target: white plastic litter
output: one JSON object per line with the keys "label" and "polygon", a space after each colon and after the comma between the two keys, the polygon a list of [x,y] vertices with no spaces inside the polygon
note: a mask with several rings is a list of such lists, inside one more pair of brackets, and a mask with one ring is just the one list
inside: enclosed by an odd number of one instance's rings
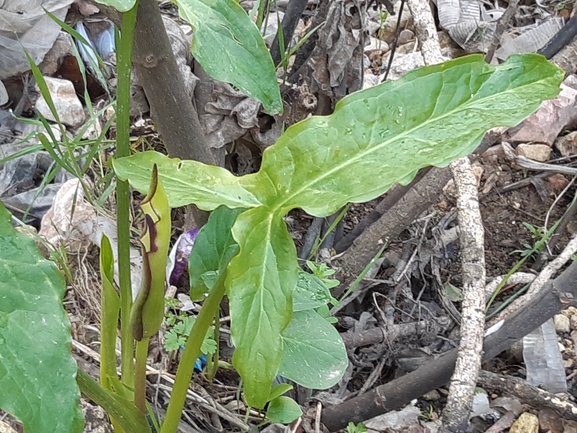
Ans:
{"label": "white plastic litter", "polygon": [[63,21],[69,7],[73,0],[0,0],[0,79],[8,78],[30,69],[25,53],[27,52],[35,63],[39,64],[52,46],[60,31],[60,27],[46,14],[45,9]]}
{"label": "white plastic litter", "polygon": [[523,338],[523,355],[527,371],[527,381],[533,385],[539,386],[552,393],[567,392],[567,385],[564,366],[562,356],[560,352],[554,325],[553,321],[551,318],[541,326]]}

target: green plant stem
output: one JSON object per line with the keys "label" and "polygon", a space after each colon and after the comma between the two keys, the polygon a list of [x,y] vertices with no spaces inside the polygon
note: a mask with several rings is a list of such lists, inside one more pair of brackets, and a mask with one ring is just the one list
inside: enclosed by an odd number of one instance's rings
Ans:
{"label": "green plant stem", "polygon": [[530,283],[523,286],[523,287],[508,298],[501,304],[492,312],[491,313],[486,315],[486,321],[494,317],[502,311],[516,299],[527,291],[531,285]]}
{"label": "green plant stem", "polygon": [[349,203],[343,207],[337,216],[327,229],[323,237],[319,239],[319,241],[315,243],[311,252],[309,255],[309,260],[313,260],[318,252],[318,250],[325,240],[333,230],[335,230],[337,226],[340,222],[345,216],[351,206],[351,203]]}
{"label": "green plant stem", "polygon": [[87,397],[102,407],[111,417],[115,419],[126,432],[151,433],[150,427],[144,415],[129,401],[107,390],[95,380],[80,368],[78,368],[76,379],[80,389]]}
{"label": "green plant stem", "polygon": [[209,356],[208,355],[208,360],[206,376],[209,381],[213,380],[215,376],[219,366],[219,345],[218,343],[220,339],[219,321],[220,317],[219,311],[217,310],[214,320],[215,325],[214,332],[214,339],[217,343],[215,352]]}
{"label": "green plant stem", "polygon": [[534,245],[529,251],[526,256],[516,263],[513,267],[506,275],[502,282],[498,286],[493,293],[486,305],[485,311],[487,312],[509,279],[524,263],[524,262],[536,252],[540,251],[555,231],[561,220],[558,220],[551,228],[551,229],[542,236]]}
{"label": "green plant stem", "polygon": [[[134,363],[134,343],[130,327],[129,320],[132,303],[132,295],[130,269],[130,192],[128,182],[117,179],[117,217],[118,251],[119,284],[120,290],[121,342],[121,381],[129,388],[133,387]],[[134,33],[138,4],[138,0],[134,7],[129,11],[123,14],[122,29],[118,44],[117,53],[118,86],[117,91],[117,140],[116,157],[121,158],[130,154],[129,138],[130,134],[130,80]]]}
{"label": "green plant stem", "polygon": [[186,397],[196,360],[200,354],[200,350],[205,337],[208,330],[211,325],[226,291],[224,284],[226,272],[222,272],[203,305],[199,314],[187,339],[177,371],[174,386],[165,418],[161,427],[160,433],[175,433],[179,424]]}
{"label": "green plant stem", "polygon": [[374,265],[378,259],[387,247],[389,243],[385,243],[379,250],[375,256],[372,259],[365,267],[359,276],[355,280],[341,297],[340,296],[339,302],[343,302],[344,299],[351,294],[354,290],[360,283],[366,275]]}
{"label": "green plant stem", "polygon": [[136,343],[136,364],[134,374],[134,401],[138,409],[143,413],[147,413],[146,404],[146,368],[149,345],[150,338],[144,338]]}
{"label": "green plant stem", "polygon": [[268,1],[266,0],[260,0],[258,4],[256,26],[264,33],[266,27],[264,28],[262,27],[263,21],[265,18],[266,13],[265,8],[267,8]]}

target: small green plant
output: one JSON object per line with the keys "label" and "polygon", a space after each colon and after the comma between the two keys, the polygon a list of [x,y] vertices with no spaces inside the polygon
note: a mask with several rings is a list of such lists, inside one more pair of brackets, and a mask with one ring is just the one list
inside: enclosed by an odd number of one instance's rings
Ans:
{"label": "small green plant", "polygon": [[534,241],[533,245],[525,243],[523,244],[524,250],[516,250],[512,253],[519,253],[523,257],[529,257],[534,254],[541,252],[544,246],[544,242],[541,241],[547,236],[547,232],[543,231],[543,229],[535,227],[527,222],[522,223],[527,229],[531,234],[531,236]]}
{"label": "small green plant", "polygon": [[527,223],[523,223],[531,232],[536,239],[534,246],[526,245],[527,249],[522,251],[516,251],[521,252],[522,258],[515,264],[495,290],[487,303],[486,310],[487,312],[496,298],[506,284],[511,275],[517,271],[525,262],[530,257],[535,253],[541,251],[546,243],[556,230],[561,220],[559,220],[552,226],[550,230],[545,233]]}
{"label": "small green plant", "polygon": [[[165,320],[165,324],[167,327],[167,331],[165,335],[165,341],[164,346],[167,351],[174,351],[183,348],[189,336],[195,321],[195,317],[189,315],[184,312],[177,314],[169,311],[166,315]],[[214,339],[214,334],[213,329],[209,328],[201,347],[201,353],[206,355],[216,353],[216,342]]]}
{"label": "small green plant", "polygon": [[562,1],[558,3],[555,7],[556,10],[559,11],[568,8],[568,6],[571,2],[568,0],[566,1]]}
{"label": "small green plant", "polygon": [[321,24],[316,27],[312,29],[292,47],[286,47],[285,43],[281,20],[277,18],[278,24],[278,33],[279,49],[281,56],[280,62],[278,66],[282,67],[284,72],[285,77],[288,70],[289,64],[289,60],[308,39],[324,24]]}
{"label": "small green plant", "polygon": [[425,421],[433,421],[437,419],[438,419],[438,415],[436,414],[433,406],[429,404],[428,411],[420,414],[420,418],[424,420]]}
{"label": "small green plant", "polygon": [[367,427],[361,422],[356,425],[354,423],[350,422],[347,426],[347,433],[364,433],[368,431]]}
{"label": "small green plant", "polygon": [[[330,295],[330,289],[331,289],[339,285],[339,281],[333,278],[327,278],[335,274],[335,270],[330,268],[324,263],[317,263],[310,261],[306,261],[307,267],[311,270],[312,274],[324,288],[322,290],[326,296],[327,302],[315,309],[318,314],[330,323],[334,324],[338,322],[336,318],[331,316],[330,311],[329,304],[335,306],[339,306],[339,301]],[[306,279],[310,282],[311,278],[307,277]]]}
{"label": "small green plant", "polygon": [[[318,278],[323,281],[323,282],[329,290],[339,285],[340,284],[338,280],[332,278],[328,278],[337,272],[333,269],[329,268],[325,263],[317,263],[310,261],[306,261],[307,266],[311,270],[312,274]],[[335,304],[339,301],[335,300],[331,303]]]}
{"label": "small green plant", "polygon": [[379,15],[379,27],[376,35],[379,40],[384,40],[384,32],[386,19],[388,18],[389,14],[387,10],[381,10],[381,11]]}

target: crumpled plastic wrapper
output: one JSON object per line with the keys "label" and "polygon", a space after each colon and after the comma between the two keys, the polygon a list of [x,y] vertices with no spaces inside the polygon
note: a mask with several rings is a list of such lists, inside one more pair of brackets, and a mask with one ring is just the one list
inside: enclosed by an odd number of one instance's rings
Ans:
{"label": "crumpled plastic wrapper", "polygon": [[60,26],[46,14],[45,10],[49,11],[61,20],[64,20],[69,7],[73,0],[0,0],[0,79],[8,78],[30,69],[26,54],[27,52],[37,65],[43,60],[44,56],[52,46],[60,31]]}
{"label": "crumpled plastic wrapper", "polygon": [[[0,197],[5,206],[16,216],[21,219],[27,224],[37,224],[50,207],[54,197],[61,185],[58,185],[71,177],[65,170],[61,170],[53,181],[54,183],[41,188],[37,186],[37,177],[44,175],[52,163],[52,159],[47,152],[41,151],[23,155],[0,165]],[[31,142],[17,143],[0,145],[0,160],[18,152],[24,151],[35,143]]]}
{"label": "crumpled plastic wrapper", "polygon": [[[487,11],[479,0],[437,0],[440,27],[447,30],[452,39],[466,51],[470,53],[481,52],[486,52],[493,40],[496,28],[496,21],[502,14],[502,9]],[[517,27],[504,33],[501,39],[501,47],[496,51],[495,56],[500,59],[504,60],[512,54],[537,52],[541,48],[558,32],[563,25],[563,19],[547,17],[539,23],[521,27]]]}
{"label": "crumpled plastic wrapper", "polygon": [[[116,222],[107,217],[99,214],[95,208],[84,198],[84,192],[79,179],[75,178],[64,183],[60,189],[55,195],[53,205],[42,219],[41,229],[38,234],[55,247],[64,246],[67,251],[74,252],[83,251],[92,245],[100,246],[103,233],[109,238],[114,256],[115,278],[118,274]],[[142,261],[139,249],[131,248],[131,279],[133,298],[137,294],[140,287],[142,275]]]}

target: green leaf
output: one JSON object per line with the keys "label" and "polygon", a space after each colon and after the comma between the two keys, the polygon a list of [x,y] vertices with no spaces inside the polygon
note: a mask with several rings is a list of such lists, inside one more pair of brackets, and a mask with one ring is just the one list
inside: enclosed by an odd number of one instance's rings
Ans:
{"label": "green leaf", "polygon": [[135,154],[129,157],[113,160],[114,168],[119,178],[130,181],[130,184],[142,193],[147,194],[149,187],[153,165],[158,165],[159,176],[168,196],[170,207],[174,208],[194,203],[203,210],[213,210],[222,205],[232,208],[250,208],[260,205],[259,200],[242,186],[239,178],[223,168],[205,165],[195,161],[182,161],[175,158],[171,158],[156,152],[149,151]]}
{"label": "green leaf", "polygon": [[331,316],[330,311],[328,305],[324,305],[315,309],[315,312],[318,314],[329,323],[332,324],[338,323],[338,319],[335,317]]}
{"label": "green leaf", "polygon": [[101,330],[101,346],[100,379],[101,383],[106,389],[121,393],[123,388],[118,377],[116,366],[116,345],[118,325],[120,310],[120,298],[114,286],[114,258],[109,238],[104,234],[101,241],[100,256],[100,272],[102,280]]}
{"label": "green leaf", "polygon": [[294,400],[289,397],[281,396],[274,399],[270,402],[265,416],[272,422],[287,424],[292,422],[297,419],[302,415],[302,411],[299,405]]}
{"label": "green leaf", "polygon": [[459,302],[463,300],[463,294],[461,289],[455,286],[450,283],[446,283],[444,287],[445,294],[446,294],[450,301],[455,302]]}
{"label": "green leaf", "polygon": [[283,107],[274,65],[260,32],[237,1],[231,0],[176,0],[181,17],[190,23],[194,30],[194,36],[191,49],[195,57],[211,77],[231,83],[247,95],[259,101],[269,113],[274,114],[282,112]]}
{"label": "green leaf", "polygon": [[318,308],[330,302],[332,298],[329,290],[321,279],[300,269],[298,270],[298,281],[294,292],[293,305],[293,311],[303,311]]}
{"label": "green leaf", "polygon": [[284,343],[284,352],[278,374],[308,388],[325,389],[335,385],[343,375],[348,365],[348,359],[345,347],[341,337],[334,327],[313,310],[294,312],[291,322],[282,335]]}
{"label": "green leaf", "polygon": [[147,195],[140,205],[145,217],[145,228],[140,239],[143,259],[143,277],[140,289],[130,312],[130,323],[135,340],[140,341],[157,333],[164,318],[166,268],[171,232],[171,213],[166,193],[158,176],[157,166],[154,165],[149,190]]}
{"label": "green leaf", "polygon": [[225,269],[231,259],[238,251],[238,246],[232,235],[231,229],[237,217],[245,209],[230,209],[225,206],[221,206],[212,212],[207,223],[200,230],[195,240],[189,259],[190,297],[194,300],[204,300],[218,278],[219,272]]}
{"label": "green leaf", "polygon": [[[99,405],[103,407],[107,414],[117,421],[120,426],[127,432],[151,433],[150,426],[144,414],[129,400],[119,395],[113,393],[102,386],[83,370],[79,369],[77,375],[77,381],[80,388],[87,397]],[[70,430],[58,430],[57,431],[67,432]],[[38,430],[44,432],[48,430]]]}
{"label": "green leaf", "polygon": [[180,338],[175,330],[169,330],[165,335],[165,341],[164,346],[167,351],[174,351],[179,349],[182,344],[180,340]]}
{"label": "green leaf", "polygon": [[201,352],[204,354],[212,354],[216,353],[217,346],[216,342],[213,338],[213,331],[214,330],[210,329],[207,334],[207,335],[204,340],[201,347]]}
{"label": "green leaf", "polygon": [[120,12],[126,12],[130,10],[135,6],[136,0],[94,0],[98,3],[114,7],[116,9]]}
{"label": "green leaf", "polygon": [[486,64],[481,55],[467,56],[441,64],[415,70],[397,81],[391,81],[353,94],[338,102],[333,114],[325,117],[314,116],[289,127],[274,145],[265,150],[260,171],[255,178],[245,177],[247,188],[273,210],[279,208],[287,210],[299,207],[316,216],[328,216],[348,202],[364,202],[379,196],[396,182],[408,183],[420,168],[431,165],[442,167],[474,150],[488,129],[498,126],[514,126],[539,107],[542,101],[558,94],[563,72],[540,55],[526,54],[510,57],[503,65],[495,66]]}
{"label": "green leaf", "polygon": [[11,221],[11,215],[0,202],[0,408],[16,416],[23,424],[26,432],[83,432],[83,417],[78,405],[80,392],[76,383],[77,366],[70,352],[71,343],[70,322],[62,304],[66,286],[63,278],[54,263],[44,259],[30,237],[15,230]]}
{"label": "green leaf", "polygon": [[280,383],[277,385],[273,386],[269,394],[269,401],[271,401],[280,396],[293,389],[293,385],[286,383]]}
{"label": "green leaf", "polygon": [[353,422],[349,422],[347,426],[347,433],[363,433],[367,432],[367,428],[366,427],[362,422],[357,425],[356,426]]}
{"label": "green leaf", "polygon": [[296,284],[297,272],[297,259],[295,245],[280,214],[272,214],[263,206],[245,212],[238,217],[233,228],[233,235],[240,247],[240,253],[233,258],[228,268],[226,283],[230,301],[231,329],[233,342],[236,348],[233,358],[233,364],[243,379],[245,386],[245,400],[253,407],[262,408],[267,401],[272,382],[276,375],[282,354],[282,344],[281,333],[290,321],[292,313],[292,293]]}

